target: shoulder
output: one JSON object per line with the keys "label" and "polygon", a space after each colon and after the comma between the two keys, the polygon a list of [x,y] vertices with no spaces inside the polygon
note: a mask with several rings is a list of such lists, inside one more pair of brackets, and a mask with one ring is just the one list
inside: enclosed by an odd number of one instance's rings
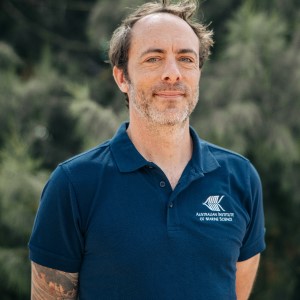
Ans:
{"label": "shoulder", "polygon": [[206,143],[206,144],[209,150],[221,166],[226,167],[233,171],[234,170],[238,171],[239,170],[242,172],[251,172],[255,169],[249,159],[243,155],[236,152],[205,141],[203,142]]}
{"label": "shoulder", "polygon": [[[250,161],[244,156],[233,151],[217,145],[213,143],[207,141],[199,137],[196,132],[192,127],[191,129],[191,134],[194,144],[194,151],[195,157],[203,168],[203,170],[215,170],[219,168],[222,171],[229,170],[240,169],[242,168],[245,172],[245,168],[249,168]],[[218,165],[218,168],[214,167]]]}
{"label": "shoulder", "polygon": [[[99,186],[99,182],[103,182],[103,178],[111,178],[112,176],[108,169],[109,168],[116,169],[113,167],[106,167],[112,164],[112,160],[109,147],[110,143],[107,141],[99,146],[77,155],[59,164],[55,170],[52,173],[43,190],[42,197],[44,205],[51,207],[55,210],[59,207],[64,207],[65,212],[68,209],[73,213],[79,211],[81,212],[76,215],[81,215],[82,219],[86,221],[86,215],[88,215],[95,194]],[[72,207],[71,211],[69,208]]]}
{"label": "shoulder", "polygon": [[112,158],[110,154],[110,140],[95,147],[77,155],[72,157],[65,161],[60,163],[59,166],[68,174],[83,174],[87,171],[92,172],[102,166],[111,163]]}
{"label": "shoulder", "polygon": [[98,180],[100,175],[103,175],[103,173],[107,168],[107,166],[114,166],[114,161],[111,154],[110,149],[110,140],[95,147],[70,158],[65,161],[61,162],[52,173],[50,177],[50,181],[63,184],[72,184],[74,187],[78,184],[83,184],[87,183],[92,184]]}
{"label": "shoulder", "polygon": [[91,163],[99,163],[103,162],[104,157],[107,157],[106,154],[109,149],[110,144],[110,140],[107,141],[99,145],[84,152],[77,154],[77,155],[70,158],[65,161],[61,162],[59,165],[65,168],[71,168],[78,167]]}
{"label": "shoulder", "polygon": [[260,177],[255,167],[249,159],[243,155],[231,150],[227,149],[206,141],[200,141],[204,143],[223,169],[230,175],[240,179],[244,178],[251,187],[252,184],[256,185],[256,184],[260,185]]}
{"label": "shoulder", "polygon": [[202,140],[202,142],[206,144],[211,153],[220,161],[225,160],[231,160],[236,161],[242,163],[249,163],[249,159],[242,155],[236,152],[226,148],[224,148],[215,144],[211,143],[207,141]]}

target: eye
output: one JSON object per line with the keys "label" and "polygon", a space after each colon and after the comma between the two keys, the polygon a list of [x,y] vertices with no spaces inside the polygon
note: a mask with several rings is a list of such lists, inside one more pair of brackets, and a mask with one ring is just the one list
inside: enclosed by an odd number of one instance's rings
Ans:
{"label": "eye", "polygon": [[145,61],[149,63],[154,63],[159,61],[161,59],[158,57],[149,57],[151,58],[147,58]]}
{"label": "eye", "polygon": [[183,62],[192,63],[195,61],[191,58],[189,57],[180,57],[179,60]]}

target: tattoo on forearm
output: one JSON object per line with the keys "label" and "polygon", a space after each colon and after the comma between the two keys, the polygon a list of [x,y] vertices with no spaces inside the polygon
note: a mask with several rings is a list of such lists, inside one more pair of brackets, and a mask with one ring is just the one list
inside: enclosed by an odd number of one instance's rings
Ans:
{"label": "tattoo on forearm", "polygon": [[76,299],[77,295],[78,283],[78,273],[68,273],[49,268],[33,263],[32,264],[32,287],[31,298],[32,300],[53,299],[58,299],[56,300],[65,299]]}

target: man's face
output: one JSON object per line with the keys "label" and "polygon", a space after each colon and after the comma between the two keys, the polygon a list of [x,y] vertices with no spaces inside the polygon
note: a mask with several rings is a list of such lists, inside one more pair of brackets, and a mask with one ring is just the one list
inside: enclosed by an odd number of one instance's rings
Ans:
{"label": "man's face", "polygon": [[130,118],[139,118],[158,125],[173,125],[184,123],[188,118],[198,102],[200,73],[199,64],[199,41],[196,35],[186,22],[178,17],[164,13],[159,13],[144,17],[135,24],[132,31],[132,38],[129,52],[128,69],[129,78],[126,82],[129,101],[129,106]]}

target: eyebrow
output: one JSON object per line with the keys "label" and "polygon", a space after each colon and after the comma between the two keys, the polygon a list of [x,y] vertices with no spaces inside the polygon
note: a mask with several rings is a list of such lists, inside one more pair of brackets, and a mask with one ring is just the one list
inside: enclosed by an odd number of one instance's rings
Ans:
{"label": "eyebrow", "polygon": [[143,52],[141,52],[143,53],[139,56],[142,57],[148,54],[153,53],[164,53],[166,52],[162,49],[158,48],[150,48],[148,49]]}
{"label": "eyebrow", "polygon": [[[146,50],[139,56],[142,57],[145,55],[152,53],[159,53],[164,54],[166,51],[160,48],[150,48]],[[198,54],[193,49],[185,48],[183,49],[181,49],[176,52],[176,54],[182,54],[191,53],[197,57],[198,57]]]}
{"label": "eyebrow", "polygon": [[185,49],[179,49],[181,50],[177,51],[177,54],[186,54],[187,52],[187,54],[191,53],[195,55],[197,58],[198,56],[198,54],[192,49],[187,49],[189,48]]}

